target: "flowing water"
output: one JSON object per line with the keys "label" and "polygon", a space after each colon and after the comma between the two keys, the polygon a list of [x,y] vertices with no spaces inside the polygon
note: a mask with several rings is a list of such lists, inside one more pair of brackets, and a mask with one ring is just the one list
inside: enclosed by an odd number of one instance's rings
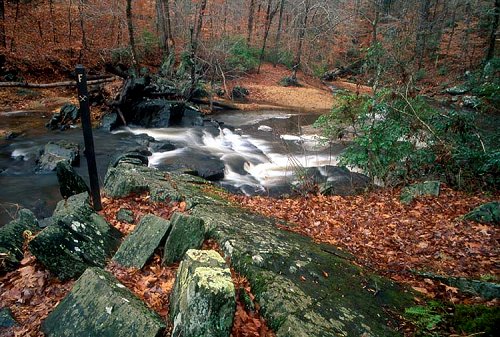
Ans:
{"label": "flowing water", "polygon": [[[319,115],[315,113],[300,114],[275,111],[265,111],[253,112],[227,112],[211,116],[220,123],[208,123],[209,127],[148,129],[140,128],[122,128],[111,133],[100,130],[94,130],[94,138],[99,174],[102,183],[110,158],[115,154],[137,146],[137,134],[148,134],[158,141],[167,140],[175,144],[176,150],[165,152],[152,153],[149,165],[160,169],[177,162],[196,161],[209,165],[212,161],[224,166],[224,179],[218,183],[231,191],[249,194],[268,194],[277,195],[286,190],[294,179],[294,174],[301,168],[336,164],[336,157],[342,149],[341,146],[322,145],[315,129],[311,125]],[[22,130],[22,135],[11,140],[0,140],[0,225],[10,221],[18,207],[24,207],[32,209],[38,217],[49,216],[57,203],[61,199],[55,173],[35,174],[34,167],[41,148],[49,141],[66,140],[83,145],[82,133],[80,128],[63,131],[48,131],[43,126],[48,118],[39,112],[12,112],[3,114],[0,118],[0,129],[8,130],[13,129]],[[88,180],[86,161],[82,158],[80,167],[76,168],[77,172]]]}

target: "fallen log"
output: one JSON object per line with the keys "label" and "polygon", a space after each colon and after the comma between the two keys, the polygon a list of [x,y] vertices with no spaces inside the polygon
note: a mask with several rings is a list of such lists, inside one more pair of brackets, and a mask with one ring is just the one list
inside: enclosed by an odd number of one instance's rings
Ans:
{"label": "fallen log", "polygon": [[[76,81],[62,81],[64,82],[42,83],[16,82],[0,82],[0,87],[11,87],[32,88],[46,88],[63,87],[76,86]],[[121,78],[117,77],[108,77],[102,79],[87,81],[88,85],[92,85],[99,84],[114,81]]]}

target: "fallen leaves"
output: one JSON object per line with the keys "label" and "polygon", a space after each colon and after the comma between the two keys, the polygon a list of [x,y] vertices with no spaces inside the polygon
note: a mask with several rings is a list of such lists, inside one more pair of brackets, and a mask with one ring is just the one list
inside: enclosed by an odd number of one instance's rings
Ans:
{"label": "fallen leaves", "polygon": [[[414,274],[414,270],[429,271],[442,275],[467,277],[479,279],[484,275],[500,275],[500,228],[493,226],[459,221],[458,217],[465,214],[478,205],[491,200],[491,198],[467,195],[444,187],[439,197],[420,198],[408,206],[399,203],[399,190],[378,190],[365,195],[344,197],[336,196],[310,195],[306,197],[286,199],[276,199],[265,197],[229,196],[226,197],[254,211],[295,224],[295,226],[278,226],[285,230],[297,232],[310,237],[319,242],[330,243],[353,254],[357,258],[356,262],[400,282],[408,283],[429,296],[441,296],[449,299],[450,290],[443,285],[426,283]],[[468,300],[466,295],[461,300]]]}

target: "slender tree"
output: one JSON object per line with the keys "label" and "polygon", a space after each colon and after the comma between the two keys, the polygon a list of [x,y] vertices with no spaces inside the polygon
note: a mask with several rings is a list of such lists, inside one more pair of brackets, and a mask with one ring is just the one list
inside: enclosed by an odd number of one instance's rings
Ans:
{"label": "slender tree", "polygon": [[129,36],[129,42],[131,50],[132,58],[132,64],[135,70],[136,69],[137,69],[138,62],[136,49],[134,33],[133,19],[132,16],[132,7],[131,0],[127,0],[126,12],[127,24]]}
{"label": "slender tree", "polygon": [[249,9],[248,19],[247,24],[247,46],[250,46],[251,42],[252,35],[253,31],[254,20],[255,8],[255,0],[250,0]]}
{"label": "slender tree", "polygon": [[490,60],[494,57],[495,53],[495,45],[498,27],[499,26],[500,8],[500,0],[495,0],[495,6],[493,10],[493,21],[491,27],[487,52],[486,57],[486,61]]}
{"label": "slender tree", "polygon": [[311,9],[311,5],[310,0],[305,0],[303,4],[304,4],[304,10],[302,13],[302,21],[300,24],[298,38],[298,44],[297,51],[295,57],[292,75],[292,78],[295,82],[297,79],[297,73],[300,67],[301,67],[303,48],[304,41],[307,28],[308,22],[309,13]]}
{"label": "slender tree", "polygon": [[4,0],[0,0],[0,47],[6,48],[7,44],[6,43],[5,22],[5,5]]}
{"label": "slender tree", "polygon": [[260,53],[259,62],[257,73],[260,73],[261,66],[264,56],[265,50],[270,29],[273,19],[276,13],[277,13],[279,2],[278,2],[272,7],[273,6],[273,2],[272,0],[268,0],[267,5],[266,13],[266,17],[264,29],[264,34],[261,51]]}

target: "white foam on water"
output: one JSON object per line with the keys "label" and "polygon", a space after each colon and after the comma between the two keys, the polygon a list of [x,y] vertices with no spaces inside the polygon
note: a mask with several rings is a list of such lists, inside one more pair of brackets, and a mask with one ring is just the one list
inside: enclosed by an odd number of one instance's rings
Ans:
{"label": "white foam on water", "polygon": [[[179,148],[172,151],[154,153],[149,157],[150,165],[154,167],[161,165],[162,161],[184,154],[190,148],[214,157],[220,158],[225,163],[225,176],[223,181],[237,188],[247,185],[259,191],[293,179],[296,172],[304,168],[328,165],[333,165],[337,164],[337,159],[326,154],[318,154],[308,148],[321,148],[318,142],[319,137],[315,135],[304,135],[300,136],[290,135],[280,136],[283,140],[297,142],[303,146],[303,153],[287,154],[277,153],[273,151],[275,147],[271,141],[231,131],[227,128],[220,128],[220,133],[215,136],[209,132],[200,129],[172,128],[155,129],[135,128],[124,128],[114,133],[127,132],[135,134],[146,134],[154,138],[158,141],[167,140],[175,143]],[[239,166],[240,170],[235,170],[232,165]],[[240,163],[244,163],[242,168]]]}

